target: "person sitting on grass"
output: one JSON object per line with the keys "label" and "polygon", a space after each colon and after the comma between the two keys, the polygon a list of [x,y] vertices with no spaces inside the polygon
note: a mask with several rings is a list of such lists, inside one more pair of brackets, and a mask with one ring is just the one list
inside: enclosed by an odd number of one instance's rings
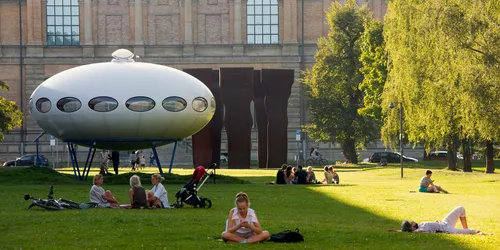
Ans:
{"label": "person sitting on grass", "polygon": [[107,190],[106,191],[101,187],[103,183],[103,176],[102,174],[98,174],[94,176],[93,181],[93,185],[90,190],[90,201],[98,204],[98,207],[103,208],[110,208],[108,207],[116,208],[118,207],[118,203],[116,199],[112,194],[111,191]]}
{"label": "person sitting on grass", "polygon": [[[401,230],[388,230],[394,232],[408,232],[431,233],[439,233],[462,234],[483,234],[481,231],[468,228],[465,210],[465,208],[461,206],[458,206],[449,213],[443,220],[434,222],[427,222],[417,223],[413,221],[404,220],[401,226]],[[456,223],[460,219],[463,229],[455,228]]]}
{"label": "person sitting on grass", "polygon": [[153,188],[147,192],[147,199],[148,203],[151,208],[170,208],[170,206],[168,202],[167,192],[165,188],[161,182],[165,179],[159,174],[155,174],[151,176],[152,185],[153,183]]}
{"label": "person sitting on grass", "polygon": [[328,172],[331,174],[332,178],[332,183],[337,184],[339,184],[339,175],[334,171],[332,166],[329,166],[328,168]]}
{"label": "person sitting on grass", "polygon": [[130,204],[130,208],[148,208],[147,194],[145,190],[141,185],[140,177],[136,175],[132,175],[130,179],[130,183],[131,189],[129,190]]}
{"label": "person sitting on grass", "polygon": [[271,234],[267,231],[263,231],[254,210],[250,208],[249,209],[250,203],[247,193],[239,192],[236,196],[235,203],[236,207],[230,210],[226,224],[226,230],[221,234],[221,238],[225,241],[231,243],[238,243],[242,244],[251,243],[256,243],[264,241],[268,239]]}
{"label": "person sitting on grass", "polygon": [[330,172],[329,173],[329,168],[328,166],[324,166],[324,174],[325,178],[322,182],[322,184],[331,184],[333,183],[333,179],[331,178],[333,178]]}
{"label": "person sitting on grass", "polygon": [[311,166],[308,166],[307,169],[307,183],[310,184],[316,184],[316,177]]}
{"label": "person sitting on grass", "polygon": [[434,184],[434,180],[431,180],[432,172],[433,171],[427,170],[426,173],[426,175],[422,177],[420,181],[420,185],[419,192],[425,192],[436,193],[440,193],[441,191],[445,193],[448,193],[448,191],[444,190],[441,186],[435,185]]}
{"label": "person sitting on grass", "polygon": [[308,175],[306,171],[302,170],[302,166],[299,165],[297,168],[297,171],[295,173],[295,177],[296,183],[293,184],[307,184],[307,175]]}
{"label": "person sitting on grass", "polygon": [[287,164],[283,164],[281,167],[281,169],[279,169],[276,175],[276,184],[286,184],[285,176],[286,174],[286,170],[288,166]]}

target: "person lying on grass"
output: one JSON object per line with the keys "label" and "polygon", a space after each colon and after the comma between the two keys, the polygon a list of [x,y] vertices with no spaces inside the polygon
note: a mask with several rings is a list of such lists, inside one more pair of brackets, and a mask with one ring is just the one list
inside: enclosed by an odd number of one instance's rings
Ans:
{"label": "person lying on grass", "polygon": [[425,176],[422,177],[420,181],[420,185],[419,192],[423,192],[438,193],[442,192],[446,193],[450,193],[448,191],[444,190],[441,186],[435,185],[434,184],[434,180],[431,180],[432,172],[433,171],[427,170]]}
{"label": "person lying on grass", "polygon": [[98,204],[98,207],[105,208],[111,207],[113,208],[117,208],[118,206],[118,202],[111,192],[112,191],[106,190],[106,191],[101,187],[103,183],[103,176],[102,174],[98,174],[94,176],[93,181],[93,185],[90,190],[90,201]]}
{"label": "person lying on grass", "polygon": [[242,244],[251,243],[256,243],[264,241],[268,239],[270,235],[268,231],[263,231],[254,210],[250,208],[249,209],[250,203],[247,193],[239,192],[236,196],[235,203],[236,207],[230,210],[226,225],[226,230],[221,234],[221,238],[225,241],[231,243],[238,243]]}
{"label": "person lying on grass", "polygon": [[155,174],[151,176],[152,185],[153,183],[153,188],[147,192],[147,199],[148,203],[151,208],[170,208],[170,206],[168,202],[167,192],[165,188],[161,182],[165,179],[159,174]]}
{"label": "person lying on grass", "polygon": [[[464,234],[483,234],[481,231],[468,228],[466,217],[465,208],[461,206],[458,206],[449,213],[443,220],[434,222],[427,222],[417,223],[413,221],[404,220],[401,226],[401,230],[388,230],[394,232],[405,232],[428,233],[437,233]],[[460,219],[463,229],[455,228],[456,223]]]}

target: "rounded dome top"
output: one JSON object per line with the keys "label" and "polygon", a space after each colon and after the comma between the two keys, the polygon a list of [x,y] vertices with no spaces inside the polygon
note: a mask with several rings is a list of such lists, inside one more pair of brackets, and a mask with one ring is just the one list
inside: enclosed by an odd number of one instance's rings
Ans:
{"label": "rounded dome top", "polygon": [[114,62],[134,62],[134,60],[132,59],[134,56],[134,54],[130,51],[126,49],[119,49],[112,53],[112,56],[115,58],[111,61]]}

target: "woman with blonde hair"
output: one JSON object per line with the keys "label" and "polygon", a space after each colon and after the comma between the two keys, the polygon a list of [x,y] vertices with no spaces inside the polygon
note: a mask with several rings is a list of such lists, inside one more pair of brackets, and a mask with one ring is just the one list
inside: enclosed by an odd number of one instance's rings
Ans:
{"label": "woman with blonde hair", "polygon": [[270,235],[268,231],[263,231],[254,210],[250,208],[249,209],[250,203],[247,193],[240,192],[236,195],[235,202],[236,207],[230,210],[226,224],[226,230],[221,234],[221,238],[225,241],[231,243],[238,243],[242,244],[251,243],[256,243],[264,241],[268,239]]}
{"label": "woman with blonde hair", "polygon": [[148,203],[151,208],[170,208],[170,206],[168,202],[167,192],[165,188],[161,182],[165,179],[160,174],[156,174],[152,175],[151,179],[153,186],[152,190],[147,192],[147,199]]}
{"label": "woman with blonde hair", "polygon": [[90,190],[90,201],[98,204],[98,207],[104,208],[109,207],[115,208],[118,207],[118,203],[116,199],[112,194],[110,190],[106,190],[106,191],[101,187],[103,183],[103,176],[102,174],[98,174],[94,176],[93,181],[93,185]]}
{"label": "woman with blonde hair", "polygon": [[136,175],[132,175],[130,179],[130,184],[131,188],[129,191],[130,203],[130,207],[133,208],[148,208],[147,194],[145,190],[141,185],[140,177]]}

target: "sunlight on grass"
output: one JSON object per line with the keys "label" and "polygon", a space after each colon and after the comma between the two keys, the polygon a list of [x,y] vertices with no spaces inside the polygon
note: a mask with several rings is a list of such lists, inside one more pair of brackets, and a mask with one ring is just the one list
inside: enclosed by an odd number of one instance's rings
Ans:
{"label": "sunlight on grass", "polygon": [[[235,247],[216,240],[220,237],[228,211],[234,206],[234,195],[240,191],[247,192],[264,228],[273,233],[298,227],[307,239],[293,248],[322,249],[330,245],[338,249],[422,249],[426,248],[443,249],[498,249],[500,229],[497,225],[500,212],[500,175],[493,174],[453,172],[437,168],[438,163],[427,165],[421,163],[404,168],[404,178],[400,180],[400,170],[397,164],[384,167],[373,165],[354,166],[350,165],[335,166],[342,185],[268,185],[267,182],[275,179],[277,169],[217,169],[217,174],[223,175],[215,185],[210,179],[201,190],[200,195],[211,199],[214,206],[210,209],[195,209],[189,206],[173,210],[127,210],[99,209],[50,212],[38,209],[25,210],[29,202],[22,200],[23,193],[31,193],[39,197],[45,197],[51,185],[56,185],[55,196],[81,201],[88,200],[89,181],[82,183],[65,176],[54,177],[52,184],[49,176],[43,176],[45,184],[16,183],[16,179],[29,180],[31,176],[18,176],[13,173],[0,186],[0,236],[1,248],[16,249],[53,249],[52,241],[68,248],[86,249],[101,248],[230,249]],[[388,233],[387,229],[399,228],[402,219],[411,219],[418,222],[442,219],[450,210],[459,205],[466,207],[469,226],[495,234],[483,236],[436,234],[422,234]],[[415,192],[426,168],[433,169],[435,182],[448,190],[451,194],[431,194]],[[170,204],[175,201],[175,192],[183,186],[178,181],[193,173],[192,168],[173,168],[172,172],[176,177],[172,179],[167,178],[164,184],[167,190]],[[119,176],[113,186],[111,176],[104,188],[111,190],[122,204],[128,200],[128,175]],[[261,245],[244,246],[251,249],[290,249],[290,245],[265,243]],[[158,172],[158,168],[147,168],[139,172],[147,173],[143,185],[147,188],[151,187],[147,175]],[[323,179],[322,171],[319,167],[314,169],[318,179]],[[73,174],[73,168],[65,168],[59,172]],[[130,168],[120,168],[120,174],[129,173]],[[89,178],[97,173],[97,169],[92,169]],[[168,168],[164,168],[164,174],[168,173]],[[24,221],[22,228],[18,221]]]}

